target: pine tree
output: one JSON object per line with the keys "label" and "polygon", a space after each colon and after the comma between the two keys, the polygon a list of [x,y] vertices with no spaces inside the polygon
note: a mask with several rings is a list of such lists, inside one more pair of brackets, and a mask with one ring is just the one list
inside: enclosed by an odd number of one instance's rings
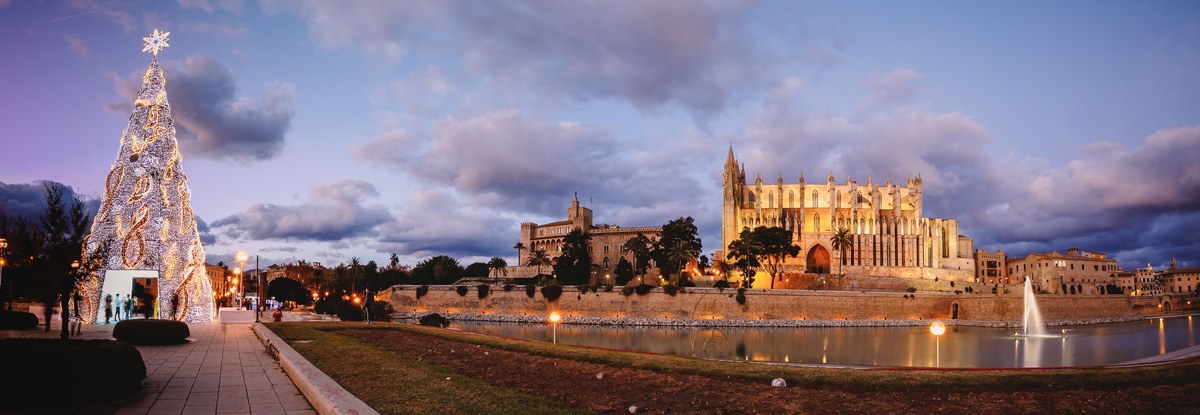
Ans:
{"label": "pine tree", "polygon": [[168,33],[156,32],[146,39],[146,50],[155,55],[145,75],[126,129],[122,134],[118,155],[108,175],[101,207],[93,222],[86,250],[94,251],[108,241],[112,247],[107,266],[81,281],[80,292],[84,294],[84,322],[95,322],[106,270],[158,270],[158,314],[160,318],[195,323],[210,323],[216,320],[212,289],[205,271],[205,256],[190,203],[190,191],[187,178],[182,169],[182,162],[165,87],[166,81],[157,59],[157,52],[166,45]]}

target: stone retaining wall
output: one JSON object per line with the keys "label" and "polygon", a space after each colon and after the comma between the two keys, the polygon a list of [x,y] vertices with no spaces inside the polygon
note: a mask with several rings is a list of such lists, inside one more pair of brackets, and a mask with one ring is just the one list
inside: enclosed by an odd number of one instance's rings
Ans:
{"label": "stone retaining wall", "polygon": [[[671,297],[658,287],[645,295],[621,295],[619,286],[609,293],[605,291],[581,293],[574,287],[565,287],[562,296],[553,302],[547,302],[539,290],[531,299],[522,287],[514,287],[512,291],[504,291],[502,287],[492,287],[488,296],[480,300],[475,286],[461,296],[450,286],[432,286],[426,295],[417,300],[415,286],[399,286],[380,294],[379,298],[391,302],[398,313],[432,312],[543,316],[555,311],[567,317],[678,319],[804,320],[844,321],[849,320],[951,320],[956,305],[959,320],[1006,322],[1021,321],[1023,312],[1023,297],[1019,294],[956,294],[777,290],[747,290],[745,304],[736,302],[736,289],[690,288]],[[1119,295],[1039,295],[1037,299],[1045,321],[1119,319],[1160,313],[1160,298],[1135,298]]]}

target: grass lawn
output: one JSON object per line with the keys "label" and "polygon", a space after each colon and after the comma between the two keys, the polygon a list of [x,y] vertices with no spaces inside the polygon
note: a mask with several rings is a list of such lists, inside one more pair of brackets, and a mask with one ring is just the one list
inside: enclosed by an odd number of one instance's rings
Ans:
{"label": "grass lawn", "polygon": [[[565,405],[456,375],[448,370],[393,353],[355,339],[326,332],[343,328],[406,331],[467,343],[484,345],[536,355],[670,372],[694,374],[723,378],[730,377],[765,382],[775,378],[784,378],[790,386],[811,386],[839,388],[854,391],[893,390],[906,391],[956,389],[977,390],[1066,390],[1079,389],[1102,390],[1170,384],[1194,383],[1200,380],[1200,361],[1150,367],[1096,370],[875,370],[822,368],[713,361],[680,357],[614,351],[481,336],[449,330],[401,324],[382,323],[369,326],[359,323],[267,323],[269,327],[318,367],[371,406],[385,413],[427,412],[432,413],[552,413],[581,412]],[[295,340],[316,340],[311,343],[290,343]]]}
{"label": "grass lawn", "polygon": [[[355,339],[321,331],[346,327],[361,328],[363,323],[308,324],[304,323],[267,323],[266,325],[313,364],[371,407],[384,414],[449,414],[472,413],[505,414],[585,414],[593,412],[574,408],[562,403],[546,400],[458,375],[448,370],[393,353]],[[295,343],[294,340],[315,340],[310,343]]]}

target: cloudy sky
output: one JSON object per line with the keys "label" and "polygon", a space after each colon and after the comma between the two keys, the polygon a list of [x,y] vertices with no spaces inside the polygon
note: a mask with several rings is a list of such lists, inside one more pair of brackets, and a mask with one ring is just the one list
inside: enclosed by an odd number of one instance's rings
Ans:
{"label": "cloudy sky", "polygon": [[923,175],[927,216],[957,219],[976,247],[1016,255],[1074,247],[1111,254],[1126,268],[1179,261],[1200,266],[1200,4],[1193,2],[942,2],[500,1],[0,0],[0,204],[10,213],[37,213],[41,180],[59,181],[86,199],[98,200],[150,55],[142,52],[142,38],[155,29],[171,31],[170,47],[161,52],[179,140],[211,264],[242,250],[262,256],[264,264],[304,260],[335,264],[354,256],[384,262],[393,251],[407,264],[444,253],[466,263],[499,255],[513,261],[520,223],[562,220],[573,193],[594,210],[597,222],[629,226],[659,225],[679,216],[695,217],[708,255],[719,248],[721,168],[730,144],[750,175],[795,182],[800,177],[885,181]]}

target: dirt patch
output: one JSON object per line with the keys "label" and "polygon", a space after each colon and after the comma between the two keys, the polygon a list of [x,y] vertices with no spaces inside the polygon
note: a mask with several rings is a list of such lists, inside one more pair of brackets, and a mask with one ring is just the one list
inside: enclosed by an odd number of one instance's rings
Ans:
{"label": "dirt patch", "polygon": [[742,413],[945,413],[995,414],[1028,413],[1123,413],[1163,411],[1169,413],[1194,412],[1191,397],[1200,392],[1200,384],[1156,385],[1118,389],[1082,390],[977,390],[920,388],[907,390],[853,390],[835,387],[813,387],[807,386],[771,387],[768,383],[587,362],[529,354],[397,330],[350,329],[334,331],[428,363],[448,368],[460,374],[533,395],[607,413],[628,413],[629,406],[638,406],[638,413],[684,413],[707,414]]}

